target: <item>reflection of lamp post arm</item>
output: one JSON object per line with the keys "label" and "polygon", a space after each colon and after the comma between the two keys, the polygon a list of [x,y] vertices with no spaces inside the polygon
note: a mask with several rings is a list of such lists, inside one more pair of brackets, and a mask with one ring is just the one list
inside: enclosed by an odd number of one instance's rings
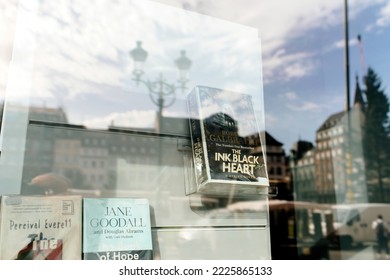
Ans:
{"label": "reflection of lamp post arm", "polygon": [[[167,83],[164,79],[161,73],[159,77],[155,81],[145,80],[141,79],[139,75],[134,78],[137,84],[141,83],[145,85],[148,89],[150,97],[153,103],[157,105],[160,111],[164,108],[171,106],[174,102],[176,97],[175,93],[178,88],[185,89],[185,86],[178,87],[172,84]],[[172,99],[167,103],[164,102],[168,97]]]}

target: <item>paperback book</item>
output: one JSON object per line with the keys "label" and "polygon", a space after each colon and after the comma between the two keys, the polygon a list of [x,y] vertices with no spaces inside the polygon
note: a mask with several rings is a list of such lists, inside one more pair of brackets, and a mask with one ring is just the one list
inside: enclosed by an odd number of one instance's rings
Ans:
{"label": "paperback book", "polygon": [[34,196],[6,195],[1,197],[0,216],[1,214],[0,230],[0,259],[7,260],[77,260],[81,259],[82,225],[82,200],[81,196]]}
{"label": "paperback book", "polygon": [[252,101],[251,95],[243,94],[209,87],[197,86],[189,94],[187,100],[189,111],[189,117],[195,175],[197,187],[197,192],[208,194],[258,194],[263,187],[269,185],[263,145]]}
{"label": "paperback book", "polygon": [[87,260],[148,260],[153,259],[152,239],[151,230],[149,203],[147,199],[117,198],[84,198],[84,203],[83,212],[84,218],[83,237],[83,258]]}

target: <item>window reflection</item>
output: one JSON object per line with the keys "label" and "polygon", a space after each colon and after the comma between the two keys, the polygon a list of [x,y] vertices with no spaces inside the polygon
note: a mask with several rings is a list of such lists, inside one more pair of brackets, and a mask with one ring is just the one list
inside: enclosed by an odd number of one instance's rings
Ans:
{"label": "window reflection", "polygon": [[[244,3],[237,1],[193,1],[159,0],[182,9],[176,11],[149,1],[100,1],[93,8],[84,3],[69,3],[65,1],[39,1],[37,13],[40,22],[29,31],[35,36],[34,63],[29,91],[31,104],[24,106],[27,96],[12,96],[6,119],[10,125],[2,145],[2,156],[13,171],[2,175],[7,182],[22,175],[22,193],[41,193],[62,192],[66,189],[90,191],[89,196],[130,187],[156,191],[156,180],[150,183],[151,173],[166,181],[180,168],[179,159],[167,157],[166,151],[175,150],[176,140],[161,141],[157,134],[176,135],[182,140],[188,137],[188,117],[184,100],[187,92],[178,91],[175,99],[150,97],[148,87],[137,86],[133,78],[134,62],[129,54],[139,40],[148,52],[141,77],[161,77],[172,83],[184,78],[188,80],[188,90],[199,84],[211,85],[249,93],[255,97],[256,110],[262,111],[262,86],[259,80],[263,79],[265,112],[265,120],[259,120],[266,146],[268,172],[271,185],[279,188],[279,195],[270,202],[270,220],[273,242],[274,258],[349,258],[361,251],[371,251],[362,258],[375,258],[373,240],[357,242],[348,234],[334,239],[334,233],[340,225],[373,233],[368,221],[359,224],[364,215],[360,208],[350,217],[350,211],[333,206],[359,204],[388,203],[390,198],[388,135],[388,52],[383,38],[389,38],[388,3],[349,3],[353,16],[350,23],[352,35],[363,34],[359,39],[350,39],[351,70],[357,74],[351,111],[343,112],[344,102],[343,46],[341,41],[343,1],[327,1],[308,4],[298,0],[291,9],[279,9],[292,4],[285,1],[251,1]],[[0,12],[8,23],[5,34],[7,49],[0,48],[0,66],[8,71],[14,35],[16,12],[17,1],[10,1]],[[18,42],[15,47],[14,71],[9,80],[9,93],[26,92],[12,86],[30,83],[21,69],[17,54],[29,51],[20,47],[30,45]],[[44,174],[69,180],[65,188],[54,189],[53,184],[41,189],[33,180]],[[186,76],[178,76],[173,61],[183,49],[193,63]],[[27,113],[29,124],[26,136],[20,133],[24,118]],[[218,21],[213,25],[202,15],[211,15],[231,22]],[[262,68],[258,59],[260,44],[256,37],[261,37]],[[6,79],[1,79],[0,89],[5,94]],[[386,222],[385,208],[375,212],[373,217],[382,213]],[[373,68],[360,67],[364,58]],[[158,163],[161,159],[166,169],[161,170]],[[1,108],[5,98],[0,94]],[[311,248],[316,253],[307,255]],[[24,158],[17,157],[21,150]]]}

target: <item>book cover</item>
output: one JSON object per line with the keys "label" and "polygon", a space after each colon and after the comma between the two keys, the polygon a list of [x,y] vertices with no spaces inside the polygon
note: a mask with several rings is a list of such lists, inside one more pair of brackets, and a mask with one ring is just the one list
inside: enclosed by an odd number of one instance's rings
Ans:
{"label": "book cover", "polygon": [[81,196],[34,196],[6,195],[1,198],[0,240],[1,244],[0,259],[7,260],[77,260],[81,259],[82,223],[82,211],[81,213],[82,200]]}
{"label": "book cover", "polygon": [[252,102],[252,97],[248,95],[209,87],[197,86],[192,90],[187,99],[190,118],[190,128],[195,174],[198,192],[212,194],[228,194],[233,190],[237,193],[257,194],[258,187],[269,185],[263,146]]}
{"label": "book cover", "polygon": [[147,199],[117,198],[84,198],[83,211],[84,218],[83,235],[83,258],[86,260],[148,260],[153,259],[152,240],[149,203]]}

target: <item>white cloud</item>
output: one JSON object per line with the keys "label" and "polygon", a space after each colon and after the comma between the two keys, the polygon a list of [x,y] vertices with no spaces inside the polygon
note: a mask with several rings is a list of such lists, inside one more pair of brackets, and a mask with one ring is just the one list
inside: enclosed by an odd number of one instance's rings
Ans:
{"label": "white cloud", "polygon": [[[188,48],[188,55],[193,61],[192,74],[202,76],[199,80],[213,86],[221,85],[232,90],[242,92],[254,91],[259,85],[250,81],[258,77],[258,63],[252,59],[260,47],[259,42],[241,40],[247,36],[260,35],[265,83],[287,81],[311,75],[318,65],[314,52],[291,52],[285,47],[289,41],[318,28],[328,28],[342,23],[342,0],[298,0],[291,4],[286,1],[268,1],[248,0],[244,1],[226,0],[205,1],[201,0],[164,0],[158,1],[181,7],[185,4],[186,9],[226,20],[212,26],[208,25],[208,16],[199,25],[189,21],[188,13],[181,10],[164,9],[162,5],[144,4],[149,1],[130,1],[120,0],[115,4],[111,1],[80,1],[59,0],[55,1],[42,1],[39,35],[36,42],[40,44],[36,54],[37,67],[34,76],[34,96],[46,99],[55,99],[59,88],[64,88],[67,92],[61,92],[63,100],[76,103],[80,95],[91,94],[98,98],[112,94],[117,90],[126,91],[134,90],[131,74],[131,60],[127,52],[135,47],[135,41],[141,39],[149,53],[145,66],[150,78],[156,77],[162,69],[169,80],[175,80],[174,67],[169,70],[181,48]],[[7,67],[11,52],[13,35],[11,27],[15,19],[17,0],[12,0],[0,5],[0,16],[9,15],[7,25],[0,24],[0,34],[6,34],[6,44],[0,43],[0,72]],[[351,0],[351,17],[354,17],[370,5],[383,4],[384,0]],[[381,10],[381,18],[377,24],[388,24],[390,5],[388,1],[386,6]],[[290,105],[291,110],[316,110],[316,104],[308,102],[302,106]],[[344,47],[341,41],[331,46],[335,49]],[[99,118],[92,118],[89,123],[100,123]],[[232,36],[221,36],[229,29]],[[298,102],[292,94],[288,100]],[[356,44],[356,39],[351,39],[350,44]],[[246,28],[232,22],[252,27]],[[248,33],[240,34],[243,29]],[[90,107],[97,102],[91,102]]]}
{"label": "white cloud", "polygon": [[[52,67],[56,65],[63,65],[60,76],[78,74],[77,83],[69,85],[71,89],[84,88],[94,89],[88,82],[99,81],[104,84],[120,84],[123,80],[123,73],[130,68],[119,68],[108,63],[103,64],[97,58],[118,62],[118,50],[131,49],[137,39],[142,38],[151,56],[146,66],[157,70],[160,61],[171,63],[172,57],[164,52],[172,47],[172,53],[178,53],[174,46],[181,45],[190,45],[195,43],[185,36],[178,36],[173,40],[166,36],[171,31],[189,34],[205,27],[182,23],[188,21],[185,13],[177,13],[156,7],[152,9],[147,5],[131,5],[132,1],[120,1],[118,5],[113,5],[111,1],[96,1],[91,7],[91,2],[79,1],[42,1],[42,12],[47,16],[41,17],[41,33],[46,35],[41,40],[42,54],[39,58],[43,66]],[[282,1],[268,1],[248,0],[244,3],[240,1],[216,0],[212,1],[196,0],[161,0],[153,2],[161,2],[219,18],[253,27],[259,30],[259,35],[262,40],[262,47],[264,63],[264,76],[282,79],[300,78],[311,73],[317,65],[309,55],[280,52],[288,41],[317,28],[325,28],[341,23],[342,0],[321,0],[313,4],[312,0],[298,0],[284,9],[286,3]],[[218,37],[212,32],[205,32],[206,36],[199,46],[217,53],[227,53],[222,57],[214,57],[213,64],[232,70],[242,61],[226,52],[235,44],[238,50],[241,40],[234,40],[230,37]],[[350,4],[352,17],[368,6],[385,2],[381,0],[351,0]],[[16,9],[17,0],[12,0],[0,5],[0,12],[4,15],[13,14]],[[378,20],[378,24],[384,25],[389,17],[390,3],[380,11],[382,18]],[[249,63],[240,66],[248,72],[256,71],[256,67]],[[10,24],[0,25],[0,34],[7,34]],[[162,33],[158,21],[150,20],[154,18],[164,18],[164,30]],[[53,77],[51,72],[40,78],[49,82]],[[41,91],[44,97],[53,89],[49,87]],[[130,58],[122,63],[130,67]],[[70,96],[77,96],[77,91],[71,90]],[[8,63],[1,61],[0,70]],[[167,47],[161,48],[162,38]],[[6,45],[11,49],[10,39]],[[51,44],[43,44],[46,39]],[[339,48],[341,44],[337,43],[335,47]],[[4,53],[3,45],[0,53]]]}
{"label": "white cloud", "polygon": [[142,1],[121,1],[116,6],[110,1],[96,1],[92,7],[90,2],[58,0],[59,1],[42,1],[39,12],[39,26],[37,32],[35,59],[34,84],[37,88],[33,97],[50,98],[60,87],[68,89],[63,99],[73,99],[83,93],[107,94],[101,88],[105,86],[112,86],[126,90],[132,90],[126,87],[132,84],[131,80],[132,62],[127,52],[134,48],[136,41],[142,39],[144,48],[150,53],[145,65],[145,69],[153,80],[161,71],[168,80],[176,80],[176,72],[173,62],[178,56],[181,48],[189,48],[188,55],[193,61],[192,74],[203,75],[205,81],[210,82],[208,79],[229,81],[233,88],[239,88],[246,84],[253,88],[259,88],[258,84],[248,83],[246,77],[255,77],[260,63],[254,63],[255,58],[259,58],[258,53],[256,33],[255,29],[202,16],[190,15],[183,10],[169,9],[164,5]]}
{"label": "white cloud", "polygon": [[313,71],[315,68],[315,63],[312,61],[299,61],[289,65],[284,69],[284,72],[287,78],[299,78],[310,75]]}
{"label": "white cloud", "polygon": [[17,10],[17,0],[0,0],[0,63],[0,102],[2,101],[6,86],[9,68],[9,63],[11,59],[12,51],[12,47],[14,35],[15,26]]}
{"label": "white cloud", "polygon": [[301,52],[289,54],[283,49],[280,49],[273,55],[264,61],[264,75],[266,78],[265,83],[271,82],[277,80],[287,81],[293,78],[299,78],[308,75],[310,75],[315,68],[316,64],[313,57],[313,54]]}
{"label": "white cloud", "polygon": [[[183,7],[187,9],[257,28],[262,42],[264,77],[270,77],[264,81],[267,83],[273,81],[283,80],[302,77],[310,74],[318,66],[315,61],[310,61],[312,57],[305,57],[291,53],[280,53],[291,39],[298,38],[313,30],[320,29],[326,29],[343,23],[344,2],[339,0],[318,0],[314,2],[311,0],[296,0],[293,4],[286,0],[266,1],[251,0],[241,1],[215,0],[211,1],[203,0],[158,0],[156,1],[179,7]],[[349,0],[349,17],[351,21],[370,6],[382,5],[387,2],[387,6],[381,10],[381,17],[378,21],[378,24],[388,24],[389,14],[389,4],[388,0]],[[337,42],[325,51],[335,50],[343,47],[343,42]],[[356,39],[351,39],[350,44],[356,44]],[[288,71],[284,71],[285,67],[289,67]],[[281,72],[281,75],[274,75]],[[293,72],[296,69],[297,73]]]}
{"label": "white cloud", "polygon": [[277,124],[280,119],[281,118],[277,117],[274,115],[268,112],[266,113],[265,114],[265,121],[266,125],[271,127],[272,126]]}
{"label": "white cloud", "polygon": [[[337,49],[344,49],[345,45],[345,40],[343,39],[338,41],[337,41],[332,44],[326,51],[331,51]],[[357,45],[358,43],[358,42],[357,38],[351,38],[349,41],[348,45],[351,47]]]}
{"label": "white cloud", "polygon": [[293,92],[290,91],[285,93],[279,94],[279,99],[283,99],[283,104],[288,108],[294,111],[305,112],[316,112],[321,111],[324,109],[324,105],[309,101],[307,101],[300,97],[297,93]]}
{"label": "white cloud", "polygon": [[311,102],[306,101],[295,104],[287,104],[286,106],[291,109],[295,111],[308,112],[317,112],[322,110],[323,108],[323,106],[319,104],[312,102]]}
{"label": "white cloud", "polygon": [[298,95],[294,92],[287,92],[283,94],[280,94],[280,97],[287,100],[291,101],[296,100],[298,99]]}
{"label": "white cloud", "polygon": [[380,11],[380,17],[376,22],[377,26],[384,27],[389,25],[390,23],[390,1],[388,1],[388,2]]}

